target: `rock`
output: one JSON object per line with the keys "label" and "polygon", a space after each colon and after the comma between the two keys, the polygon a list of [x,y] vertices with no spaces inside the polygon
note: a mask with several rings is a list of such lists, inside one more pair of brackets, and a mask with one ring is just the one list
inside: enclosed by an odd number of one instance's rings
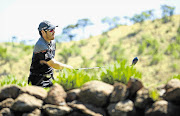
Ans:
{"label": "rock", "polygon": [[66,101],[69,101],[67,102],[72,101],[78,99],[80,91],[80,89],[74,89],[72,90],[71,90],[67,92],[67,96]]}
{"label": "rock", "polygon": [[0,101],[1,101],[7,98],[11,98],[16,99],[19,94],[20,88],[19,87],[15,85],[10,85],[12,86],[6,86],[1,88],[0,91]]}
{"label": "rock", "polygon": [[149,95],[149,90],[145,88],[141,88],[143,89],[138,90],[135,101],[134,103],[135,107],[142,109],[144,109],[149,106],[152,105],[153,101],[153,100]]}
{"label": "rock", "polygon": [[79,96],[79,100],[83,102],[83,103],[87,103],[100,107],[106,105],[108,101],[108,99],[113,90],[113,86],[109,84],[105,83],[101,81],[98,81],[94,80],[96,81],[91,81],[84,84],[81,88],[81,90]]}
{"label": "rock", "polygon": [[[72,108],[75,113],[76,111],[76,114],[79,114],[85,116],[104,116],[98,113],[96,113],[89,109],[84,105],[83,104],[79,104],[69,103],[68,105]],[[69,115],[71,116],[71,114]],[[80,113],[77,113],[78,112]]]}
{"label": "rock", "polygon": [[42,100],[35,98],[35,97],[25,93],[22,94],[17,97],[17,99],[15,99],[14,103],[11,108],[12,109],[15,111],[24,112],[32,111],[33,110],[37,108],[40,108],[42,106],[43,102]]}
{"label": "rock", "polygon": [[139,80],[134,78],[130,78],[130,80],[128,82],[127,87],[129,91],[129,98],[133,99],[133,98],[138,90],[140,90],[143,86],[142,82]]}
{"label": "rock", "polygon": [[164,93],[163,98],[168,101],[170,101],[176,104],[180,105],[180,87],[175,87],[177,88],[173,88],[169,89]]}
{"label": "rock", "polygon": [[21,116],[43,116],[43,113],[42,115],[41,110],[37,109],[33,110],[32,112],[28,113],[23,113],[23,115]]}
{"label": "rock", "polygon": [[45,102],[48,104],[59,105],[65,105],[66,104],[65,99],[67,95],[62,86],[58,85],[60,84],[56,84],[54,85],[53,85],[49,91],[46,100],[45,98]]}
{"label": "rock", "polygon": [[145,113],[145,116],[180,116],[180,107],[173,104],[164,100],[159,100],[161,101],[157,101],[151,106],[153,107],[148,108]]}
{"label": "rock", "polygon": [[110,97],[110,101],[111,103],[116,102],[122,101],[126,99],[128,95],[128,92],[125,84],[121,83],[115,83],[114,85],[114,89]]}
{"label": "rock", "polygon": [[60,106],[48,104],[47,104],[43,106],[43,110],[45,113],[46,114],[49,116],[64,116],[70,113],[72,110],[69,106],[65,105],[64,106]]}
{"label": "rock", "polygon": [[[74,109],[72,114],[74,114],[74,112],[81,114],[88,115],[85,113],[90,112],[94,112],[96,114],[106,116],[106,113],[103,108],[94,106],[90,104],[86,104],[82,104],[82,102],[76,101],[77,100],[73,101],[67,104],[71,107],[73,108],[71,109]],[[83,109],[81,106],[83,105]],[[78,109],[79,107],[80,105],[80,109]]]}
{"label": "rock", "polygon": [[11,107],[14,102],[15,101],[11,98],[8,98],[4,100],[5,101],[0,102],[0,110],[3,108],[11,108]]}
{"label": "rock", "polygon": [[39,99],[44,100],[47,96],[47,91],[41,87],[37,86],[24,86],[26,87],[22,87],[22,89],[20,93],[27,93],[33,96],[34,96]]}
{"label": "rock", "polygon": [[169,81],[165,86],[166,92],[168,89],[180,87],[180,80],[178,79],[173,79]]}
{"label": "rock", "polygon": [[13,112],[8,108],[2,108],[4,109],[0,110],[0,116],[14,116]]}
{"label": "rock", "polygon": [[110,116],[134,116],[135,114],[135,110],[133,102],[130,100],[126,100],[124,101],[120,101],[117,103],[110,104],[107,108],[108,112]]}

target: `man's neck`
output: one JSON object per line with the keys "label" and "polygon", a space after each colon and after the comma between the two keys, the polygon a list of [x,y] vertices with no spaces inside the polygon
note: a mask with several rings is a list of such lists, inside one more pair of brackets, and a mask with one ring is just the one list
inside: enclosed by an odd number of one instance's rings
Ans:
{"label": "man's neck", "polygon": [[43,39],[49,43],[50,43],[51,40],[46,39],[48,38],[42,37]]}

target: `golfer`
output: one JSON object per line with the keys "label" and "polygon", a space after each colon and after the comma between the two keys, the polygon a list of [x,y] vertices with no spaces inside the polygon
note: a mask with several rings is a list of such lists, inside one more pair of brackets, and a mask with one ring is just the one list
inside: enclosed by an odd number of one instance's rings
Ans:
{"label": "golfer", "polygon": [[53,25],[48,21],[44,21],[40,23],[38,29],[40,36],[39,40],[35,44],[33,53],[31,66],[30,69],[30,73],[28,79],[28,84],[30,83],[33,85],[45,87],[49,87],[53,85],[51,79],[54,79],[53,74],[53,69],[62,69],[64,68],[73,69],[73,67],[69,65],[64,64],[59,62],[54,59],[56,47],[54,39],[55,31],[55,27],[58,27]]}

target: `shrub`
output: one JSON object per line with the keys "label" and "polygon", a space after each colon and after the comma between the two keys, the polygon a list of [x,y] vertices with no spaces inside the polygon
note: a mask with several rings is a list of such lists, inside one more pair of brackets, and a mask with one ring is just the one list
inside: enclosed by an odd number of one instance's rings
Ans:
{"label": "shrub", "polygon": [[119,60],[120,61],[124,59],[123,57],[124,55],[124,51],[125,51],[121,46],[121,42],[120,44],[114,45],[112,47],[110,54],[110,58],[111,58],[116,61]]}
{"label": "shrub", "polygon": [[159,49],[159,44],[157,40],[152,37],[147,35],[143,35],[142,37],[142,41],[140,45],[138,50],[138,54],[141,54],[146,51],[144,50],[147,49],[146,52],[147,50],[147,54],[151,55],[152,54],[157,54]]}
{"label": "shrub", "polygon": [[100,47],[100,48],[105,46],[106,43],[108,39],[107,37],[103,37],[99,39]]}
{"label": "shrub", "polygon": [[136,69],[132,66],[127,66],[126,64],[126,60],[121,61],[123,62],[116,62],[114,65],[110,66],[103,70],[101,74],[100,73],[101,80],[105,82],[110,84],[114,84],[115,81],[121,82],[126,84],[130,78],[131,77],[133,76],[135,78],[140,78],[141,80],[142,74],[140,72],[136,71]]}
{"label": "shrub", "polygon": [[78,45],[75,44],[73,45],[68,49],[71,49],[72,53],[73,56],[77,56],[81,54],[81,50],[78,46]]}
{"label": "shrub", "polygon": [[158,64],[161,60],[162,59],[162,55],[153,55],[153,57],[150,63],[150,65],[154,65]]}
{"label": "shrub", "polygon": [[165,54],[168,55],[172,55],[176,58],[180,58],[180,45],[176,43],[170,43],[165,51]]}
{"label": "shrub", "polygon": [[83,63],[82,61],[81,67],[89,67],[92,61],[87,59],[85,56],[82,56]]}
{"label": "shrub", "polygon": [[63,72],[60,72],[56,79],[56,80],[53,81],[53,83],[57,83],[63,86],[65,90],[70,90],[75,88],[79,88],[80,87],[85,83],[92,80],[96,80],[98,79],[94,76],[91,76],[87,74],[84,70],[72,70],[64,69]]}
{"label": "shrub", "polygon": [[6,58],[7,56],[7,49],[0,46],[0,59],[2,59],[2,60]]}
{"label": "shrub", "polygon": [[63,57],[64,62],[67,63],[68,62],[68,58],[72,55],[72,49],[71,49],[64,47],[63,50],[58,54]]}

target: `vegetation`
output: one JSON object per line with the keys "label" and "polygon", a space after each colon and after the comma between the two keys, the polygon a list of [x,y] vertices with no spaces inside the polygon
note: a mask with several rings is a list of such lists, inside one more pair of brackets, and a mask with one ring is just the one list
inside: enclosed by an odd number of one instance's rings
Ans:
{"label": "vegetation", "polygon": [[136,71],[136,69],[132,66],[127,66],[126,61],[126,60],[121,61],[123,62],[116,62],[114,65],[110,66],[102,72],[100,78],[101,76],[101,80],[105,82],[110,84],[114,84],[115,81],[121,82],[126,84],[130,78],[131,77],[137,78],[141,79],[142,78],[142,74],[140,72]]}
{"label": "vegetation", "polygon": [[0,81],[0,87],[2,87],[6,85],[13,85],[11,84],[17,85],[23,87],[27,85],[28,85],[28,84],[25,78],[19,79],[17,78],[13,75],[9,75],[5,77]]}
{"label": "vegetation", "polygon": [[[128,81],[131,76],[138,78],[142,78],[144,85],[157,86],[159,82],[163,82],[171,78],[175,75],[180,74],[179,65],[180,67],[180,26],[179,15],[171,15],[169,10],[167,23],[162,23],[162,19],[155,19],[151,16],[144,19],[139,22],[139,18],[135,24],[127,26],[128,25],[120,25],[120,20],[113,24],[116,28],[111,29],[110,31],[104,32],[104,34],[92,37],[88,39],[84,39],[80,41],[74,41],[63,43],[57,43],[57,47],[55,59],[63,63],[71,65],[75,68],[80,67],[84,67],[105,66],[111,64],[111,66],[93,71],[78,71],[76,70],[72,71],[66,70],[62,73],[55,72],[55,78],[57,78],[57,83],[64,83],[64,87],[68,90],[69,89],[80,87],[84,83],[91,80],[96,79],[109,83],[114,83],[114,81],[119,81],[125,83]],[[31,60],[32,56],[33,46],[20,43],[15,43],[15,39],[12,43],[0,43],[0,64],[1,68],[0,73],[0,82],[5,82],[4,78],[8,80],[6,76],[10,74],[9,79],[18,78],[13,83],[7,82],[7,84],[14,84],[18,83],[19,79],[24,79],[21,77],[28,77]],[[78,26],[74,24],[65,30],[64,36],[68,37],[68,33],[73,36],[78,28],[80,28],[84,30],[85,26]],[[136,55],[139,59],[139,62],[134,67],[128,66],[131,64],[132,60]],[[153,15],[153,11],[149,12],[146,11],[141,15],[145,15],[145,13]],[[85,19],[80,21],[86,21]],[[10,75],[15,75],[14,77]]]}

